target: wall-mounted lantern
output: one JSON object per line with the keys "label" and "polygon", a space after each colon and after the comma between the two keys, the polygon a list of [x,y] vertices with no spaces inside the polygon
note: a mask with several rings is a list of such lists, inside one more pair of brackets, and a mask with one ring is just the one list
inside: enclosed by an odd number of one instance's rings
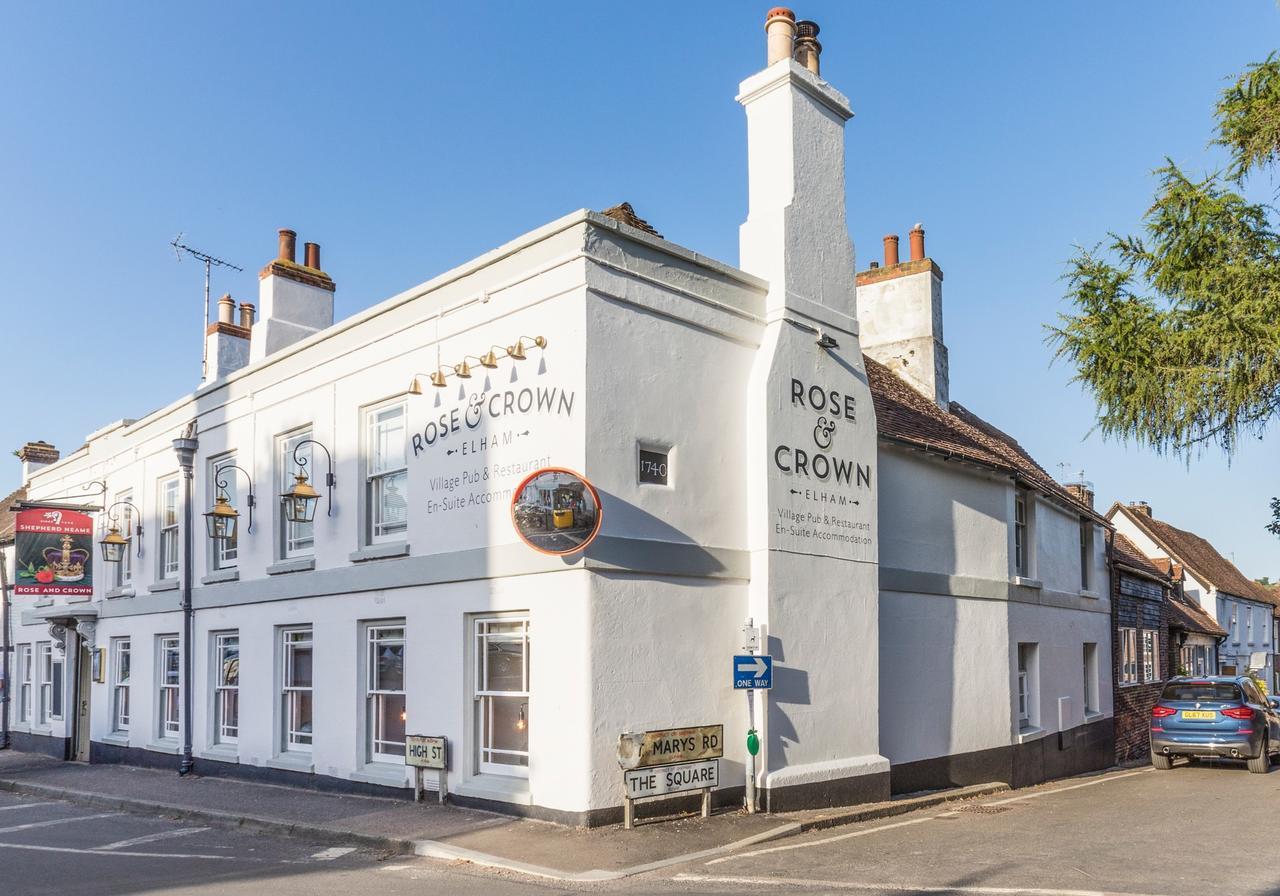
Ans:
{"label": "wall-mounted lantern", "polygon": [[238,471],[244,474],[249,483],[250,490],[246,500],[250,515],[246,532],[252,535],[253,525],[253,509],[256,504],[252,479],[247,471],[235,464],[226,464],[216,468],[215,477],[215,484],[217,491],[213,508],[204,514],[209,537],[214,540],[227,541],[234,539],[238,525],[239,512],[230,502],[227,493],[229,482],[226,475],[231,471]]}
{"label": "wall-mounted lantern", "polygon": [[107,562],[121,562],[127,554],[129,539],[122,535],[120,529],[121,520],[115,511],[116,507],[124,505],[132,509],[135,525],[135,536],[137,540],[137,549],[136,556],[142,557],[141,543],[143,532],[140,510],[129,500],[120,500],[109,506],[105,512],[111,523],[107,535],[99,542],[103,560]]}
{"label": "wall-mounted lantern", "polygon": [[324,451],[328,460],[328,470],[326,475],[327,497],[327,515],[332,516],[332,492],[336,482],[331,454],[322,444],[312,439],[304,439],[296,445],[293,454],[294,461],[300,470],[295,475],[295,483],[285,492],[280,495],[283,512],[287,520],[294,523],[308,523],[313,521],[320,495],[309,482],[305,470],[308,460],[299,453],[301,446],[309,444],[314,444]]}

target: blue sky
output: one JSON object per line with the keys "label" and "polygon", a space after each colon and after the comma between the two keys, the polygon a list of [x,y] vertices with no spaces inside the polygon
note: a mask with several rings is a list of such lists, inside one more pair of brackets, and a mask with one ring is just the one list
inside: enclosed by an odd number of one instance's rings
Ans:
{"label": "blue sky", "polygon": [[[738,226],[746,215],[745,122],[734,97],[739,80],[763,66],[763,3],[562,3],[372,4],[10,4],[0,36],[0,297],[5,333],[0,448],[42,438],[70,451],[104,422],[147,414],[193,388],[199,376],[202,268],[168,248],[175,235],[246,270],[215,273],[214,292],[256,302],[257,270],[273,256],[279,226],[322,244],[324,266],[337,282],[337,317],[342,318],[571,210],[629,201],[669,239],[736,264]],[[848,126],[849,213],[860,269],[880,254],[881,236],[925,222],[929,253],[943,269],[953,397],[1018,438],[1052,474],[1064,462],[1096,483],[1100,501],[1147,499],[1159,517],[1208,537],[1250,575],[1280,578],[1280,541],[1264,532],[1268,496],[1280,493],[1280,434],[1248,442],[1231,464],[1214,452],[1187,464],[1092,435],[1093,406],[1043,343],[1043,326],[1063,310],[1061,274],[1073,248],[1134,227],[1153,194],[1150,172],[1166,155],[1195,171],[1219,166],[1222,157],[1209,147],[1212,105],[1226,77],[1280,45],[1276,3],[848,3],[806,1],[796,12],[821,23],[824,75],[851,98],[857,116]],[[18,463],[0,464],[0,493],[19,483]]]}

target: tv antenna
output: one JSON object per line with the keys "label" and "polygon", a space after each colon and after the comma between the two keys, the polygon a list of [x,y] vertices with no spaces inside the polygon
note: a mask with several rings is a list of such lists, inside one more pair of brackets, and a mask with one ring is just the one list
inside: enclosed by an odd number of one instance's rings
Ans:
{"label": "tv antenna", "polygon": [[181,242],[184,233],[180,232],[171,243],[177,259],[181,261],[183,251],[204,264],[204,311],[201,328],[202,352],[202,381],[207,378],[207,345],[206,330],[208,325],[210,308],[210,287],[211,267],[215,265],[229,268],[235,271],[243,272],[243,268],[193,248]]}
{"label": "tv antenna", "polygon": [[1068,484],[1086,484],[1085,475],[1085,469],[1078,470],[1077,477],[1074,483],[1069,478],[1071,467],[1074,465],[1069,462],[1060,462],[1056,465],[1060,472],[1060,477],[1059,481]]}

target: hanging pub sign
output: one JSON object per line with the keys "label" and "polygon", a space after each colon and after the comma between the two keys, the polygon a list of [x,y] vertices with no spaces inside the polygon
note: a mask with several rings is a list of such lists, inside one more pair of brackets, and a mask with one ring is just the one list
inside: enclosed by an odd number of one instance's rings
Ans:
{"label": "hanging pub sign", "polygon": [[14,594],[55,595],[92,595],[93,518],[87,514],[65,509],[32,507],[18,511],[15,522],[16,580],[14,586]]}
{"label": "hanging pub sign", "polygon": [[579,474],[565,468],[544,468],[531,473],[513,492],[511,508],[512,520],[517,533],[526,544],[543,553],[558,555],[570,554],[585,549],[599,532],[602,520],[602,509],[596,489]]}

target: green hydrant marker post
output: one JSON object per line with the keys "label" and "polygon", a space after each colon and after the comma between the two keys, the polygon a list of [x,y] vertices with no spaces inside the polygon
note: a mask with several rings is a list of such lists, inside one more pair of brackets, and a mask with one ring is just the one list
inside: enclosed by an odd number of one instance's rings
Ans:
{"label": "green hydrant marker post", "polygon": [[760,746],[758,734],[754,728],[748,731],[746,744],[749,754],[754,757],[758,755]]}

